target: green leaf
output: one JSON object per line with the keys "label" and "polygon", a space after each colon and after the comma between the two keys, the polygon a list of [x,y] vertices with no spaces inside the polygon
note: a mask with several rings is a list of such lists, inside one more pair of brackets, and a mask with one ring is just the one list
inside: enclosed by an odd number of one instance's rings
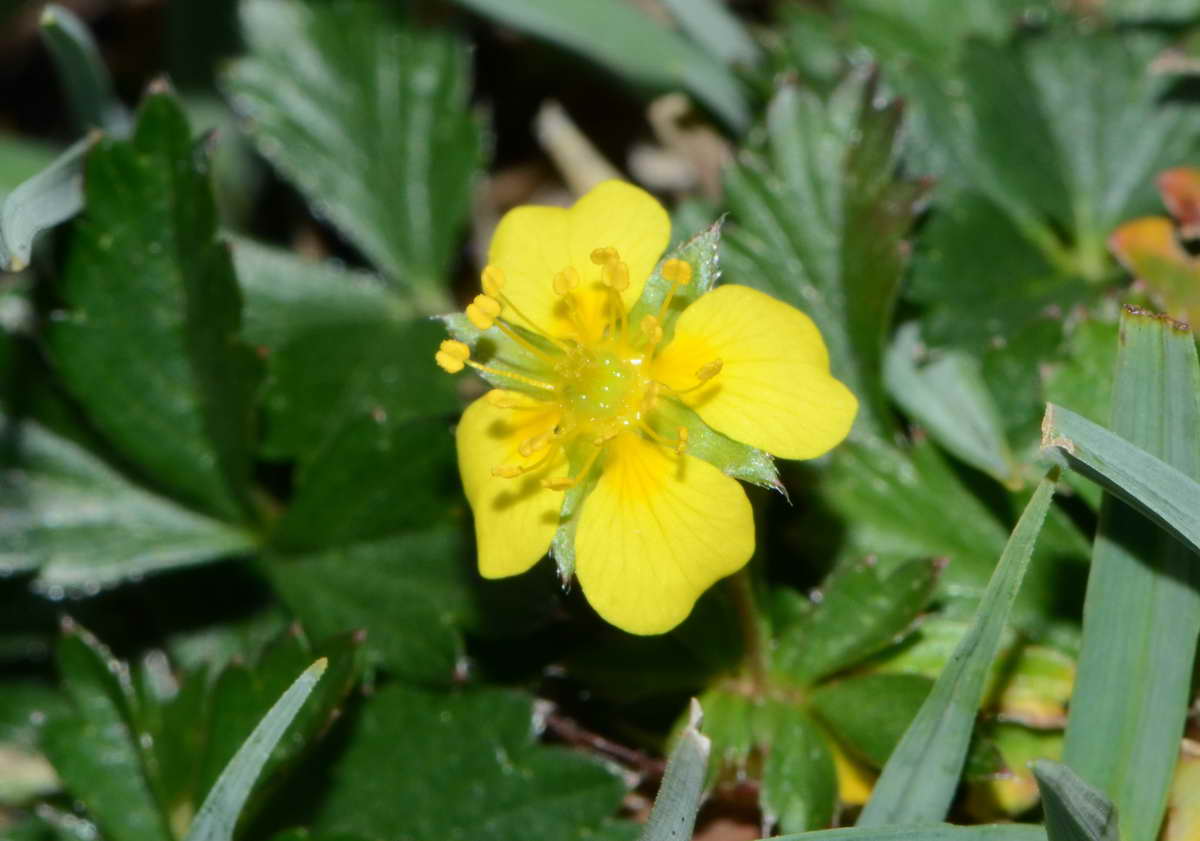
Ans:
{"label": "green leaf", "polygon": [[883,766],[913,720],[934,685],[932,679],[912,674],[865,674],[830,683],[814,690],[811,697],[814,712],[827,724],[837,737],[861,759],[876,767]]}
{"label": "green leaf", "polygon": [[[916,558],[942,558],[948,560],[941,579],[948,588],[981,592],[1005,543],[1005,529],[953,472],[946,460],[928,440],[903,449],[872,438],[839,447],[823,484],[824,495],[846,526],[846,555],[862,557],[875,556],[885,566]],[[951,505],[956,516],[946,518],[945,513]]]}
{"label": "green leaf", "polygon": [[99,128],[118,136],[127,135],[133,126],[130,115],[113,91],[112,82],[97,45],[83,22],[71,12],[60,5],[51,3],[43,9],[40,21],[40,33],[56,66],[76,123],[83,130]]}
{"label": "green leaf", "polygon": [[451,680],[464,647],[459,629],[475,620],[471,575],[462,558],[460,529],[454,526],[340,547],[308,555],[272,558],[268,570],[281,597],[313,636],[321,637],[361,628],[368,631],[364,647],[368,660],[410,681],[445,684]]}
{"label": "green leaf", "polygon": [[130,141],[101,140],[89,156],[87,172],[88,209],[77,230],[60,288],[70,311],[50,328],[54,357],[68,386],[116,449],[144,470],[149,477],[204,510],[236,523],[248,517],[252,402],[259,367],[251,351],[237,340],[241,303],[228,250],[216,238],[216,219],[208,177],[194,154],[191,134],[182,110],[170,94],[154,93],[143,102],[135,135]]}
{"label": "green leaf", "polygon": [[247,739],[213,786],[186,835],[185,841],[231,841],[238,817],[262,769],[294,718],[325,671],[328,662],[322,657],[305,670],[271,708]]}
{"label": "green leaf", "polygon": [[771,739],[762,779],[761,804],[765,816],[778,822],[781,829],[788,831],[828,826],[833,817],[837,799],[837,779],[832,753],[826,737],[812,720],[804,713],[787,711]]}
{"label": "green leaf", "polygon": [[29,264],[35,239],[38,233],[70,219],[83,208],[84,201],[82,172],[84,156],[97,140],[95,136],[89,135],[62,152],[53,162],[12,189],[0,203],[0,269],[13,272],[21,271]]}
{"label": "green leaf", "polygon": [[618,0],[601,0],[569,5],[550,0],[458,0],[465,6],[515,28],[528,31],[583,54],[637,83],[665,90],[685,88],[735,129],[745,129],[750,121],[749,108],[736,78],[721,62],[640,11]]}
{"label": "green leaf", "polygon": [[1062,407],[1048,403],[1045,417],[1043,445],[1046,452],[1057,456],[1056,460],[1090,478],[1127,504],[1135,508],[1196,551],[1200,550],[1200,483],[1187,474],[1134,445],[1124,438]]}
{"label": "green leaf", "polygon": [[[264,155],[396,285],[412,294],[421,308],[432,313],[452,308],[444,277],[471,202],[472,190],[482,154],[481,130],[467,103],[470,73],[466,50],[459,41],[441,32],[405,27],[375,3],[306,4],[289,0],[251,0],[242,5],[242,28],[251,53],[231,67],[224,84]],[[295,61],[299,50],[306,60]]]}
{"label": "green leaf", "polygon": [[1048,841],[1118,841],[1119,837],[1116,809],[1106,796],[1084,781],[1067,766],[1061,763],[1043,759],[1035,762],[1033,766],[1045,810]]}
{"label": "green leaf", "polygon": [[937,442],[966,463],[991,475],[999,481],[1012,485],[1019,482],[1018,467],[1004,434],[1003,423],[983,377],[979,360],[967,353],[951,351],[940,354],[923,366],[918,367],[918,357],[922,355],[918,325],[910,323],[901,327],[885,359],[884,376],[889,393],[909,416],[924,426]]}
{"label": "green leaf", "polygon": [[151,773],[153,766],[138,720],[137,704],[127,667],[118,661],[92,636],[68,620],[58,648],[58,664],[66,693],[72,699],[73,711],[47,723],[42,735],[42,747],[70,795],[82,802],[107,839],[114,841],[175,841],[162,808],[158,785]]}
{"label": "green leaf", "polygon": [[[1118,810],[1122,838],[1150,838],[1158,834],[1186,717],[1195,649],[1200,627],[1200,565],[1194,552],[1121,501],[1107,494],[1102,506],[1086,594],[1081,653],[1064,746],[1064,761],[1089,783],[1110,797]],[[1115,434],[1195,480],[1200,480],[1200,373],[1193,335],[1170,322],[1140,311],[1128,310],[1122,315],[1119,352],[1110,428]],[[1112,675],[1121,675],[1120,691],[1113,691]],[[1182,513],[1194,520],[1195,508]]]}
{"label": "green leaf", "polygon": [[1107,16],[1151,23],[1175,22],[1184,23],[1195,20],[1197,12],[1195,5],[1189,0],[1105,0],[1104,11]]}
{"label": "green leaf", "polygon": [[907,232],[925,185],[894,180],[896,138],[902,112],[898,102],[878,106],[874,82],[854,76],[835,91],[827,104],[814,93],[789,86],[777,93],[766,116],[767,148],[762,156],[743,156],[743,162],[726,170],[725,184],[734,223],[725,234],[725,281],[755,286],[797,306],[812,316],[828,344],[833,372],[858,396],[861,406],[857,427],[879,433],[893,426],[880,375],[885,337],[889,327],[904,261],[901,239]]}
{"label": "green leaf", "polygon": [[37,569],[36,588],[49,594],[93,594],[100,589],[153,572],[184,567],[250,551],[256,543],[252,535],[188,509],[138,486],[74,443],[60,437],[30,421],[11,431],[17,447],[15,468],[5,472],[0,487],[0,503],[6,513],[0,519],[0,567],[7,571]]}
{"label": "green leaf", "polygon": [[854,827],[771,837],[771,841],[1046,841],[1046,834],[1043,826],[1009,823],[988,825],[956,826],[944,823],[932,823],[908,826]]}
{"label": "green leaf", "polygon": [[[1194,154],[1199,116],[1183,102],[1165,96],[1171,79],[1148,71],[1151,61],[1167,45],[1163,35],[1148,31],[1083,30],[1063,25],[1002,47],[976,40],[968,42],[957,64],[940,63],[915,54],[892,63],[899,90],[920,103],[928,123],[921,140],[940,149],[950,179],[973,186],[1006,211],[1015,226],[1063,271],[1100,281],[1110,269],[1104,240],[1120,220],[1155,207],[1152,175]],[[1093,79],[1086,91],[1079,91],[1079,78]],[[1067,233],[1062,240],[1054,230],[1057,226]]]}
{"label": "green leaf", "polygon": [[1053,496],[1053,478],[1044,478],[1018,522],[1000,558],[971,627],[940,676],[918,714],[889,759],[858,821],[858,826],[875,827],[891,824],[916,824],[944,817],[956,790],[968,748],[976,712],[982,701],[988,669],[1000,646],[1000,640]]}
{"label": "green leaf", "polygon": [[[361,710],[331,773],[313,824],[314,832],[348,832],[371,838],[486,838],[492,841],[524,841],[531,838],[577,838],[588,828],[597,828],[616,808],[624,794],[624,784],[599,763],[566,749],[541,747],[535,743],[530,700],[514,693],[492,689],[441,694],[394,685],[375,694]],[[386,751],[387,761],[380,761],[381,749]]]}
{"label": "green leaf", "polygon": [[414,315],[413,308],[385,286],[378,276],[368,272],[345,268],[331,261],[319,262],[305,259],[294,253],[262,245],[246,239],[236,238],[232,241],[234,262],[245,303],[243,334],[250,343],[273,351],[287,346],[291,341],[314,331],[334,325],[351,325],[375,322],[383,312],[400,322]]}
{"label": "green leaf", "polygon": [[1087,284],[1076,276],[1060,273],[1030,241],[1003,208],[975,191],[947,195],[920,234],[905,297],[922,305],[921,337],[935,346],[947,345],[978,352],[997,344],[1012,343],[1022,330],[1047,317],[1047,313],[1068,311],[1088,294]]}
{"label": "green leaf", "polygon": [[45,143],[22,136],[0,131],[0,193],[7,193],[24,181],[48,166],[54,161],[55,149]]}
{"label": "green leaf", "polygon": [[689,713],[689,721],[671,754],[651,812],[640,836],[640,841],[676,841],[692,837],[696,816],[700,807],[712,741],[698,731],[703,716],[699,703],[693,698]]}
{"label": "green leaf", "polygon": [[902,564],[884,576],[869,562],[849,564],[832,573],[818,590],[820,598],[800,621],[778,632],[772,666],[789,680],[807,686],[835,672],[860,662],[868,656],[896,642],[912,625],[925,606],[937,583],[939,567],[930,561],[920,560]]}

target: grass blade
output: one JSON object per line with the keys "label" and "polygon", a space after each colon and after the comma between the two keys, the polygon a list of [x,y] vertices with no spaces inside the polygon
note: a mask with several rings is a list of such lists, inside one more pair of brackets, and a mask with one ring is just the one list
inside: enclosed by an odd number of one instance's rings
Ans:
{"label": "grass blade", "polygon": [[671,11],[680,27],[709,52],[723,61],[736,65],[753,66],[761,60],[762,53],[758,45],[737,16],[725,5],[724,0],[664,0],[664,5]]}
{"label": "grass blade", "polygon": [[1200,550],[1200,482],[1123,438],[1071,411],[1049,403],[1043,422],[1043,449],[1055,452],[1064,465],[1089,478],[1128,504],[1136,508],[1195,549]]}
{"label": "grass blade", "polygon": [[973,623],[952,656],[917,715],[885,765],[871,798],[858,819],[858,827],[930,823],[945,817],[959,781],[989,667],[998,650],[1003,631],[1026,570],[1053,495],[1054,475],[1043,478],[1013,531],[987,587]]}
{"label": "grass blade", "polygon": [[322,657],[303,672],[267,713],[223,771],[209,792],[187,834],[185,841],[231,841],[238,817],[266,761],[326,669],[327,660]]}
{"label": "grass blade", "polygon": [[690,720],[670,758],[651,813],[640,837],[640,841],[674,841],[691,838],[704,784],[711,743],[710,739],[699,732],[702,712],[699,704],[694,698],[691,702]]}
{"label": "grass blade", "polygon": [[1039,760],[1034,763],[1033,770],[1042,799],[1049,841],[1119,841],[1116,811],[1112,803],[1106,796],[1084,781],[1066,765],[1048,760]]}
{"label": "grass blade", "polygon": [[[1156,838],[1163,815],[1187,712],[1196,642],[1200,627],[1200,595],[1196,587],[1200,565],[1194,552],[1116,497],[1107,494],[1102,505],[1085,602],[1082,644],[1062,760],[1112,800],[1118,811],[1121,836],[1130,839]],[[1112,432],[1193,478],[1200,478],[1200,404],[1200,372],[1192,334],[1167,320],[1130,308],[1123,316],[1110,428]]]}
{"label": "grass blade", "polygon": [[1026,824],[1002,824],[959,826],[943,823],[917,825],[843,828],[772,837],[769,841],[1046,841],[1046,833],[1042,826]]}

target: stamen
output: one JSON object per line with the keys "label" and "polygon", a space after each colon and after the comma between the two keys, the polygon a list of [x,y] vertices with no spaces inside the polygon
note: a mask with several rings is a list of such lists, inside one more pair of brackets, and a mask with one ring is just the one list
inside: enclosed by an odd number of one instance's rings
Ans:
{"label": "stamen", "polygon": [[705,382],[720,373],[723,367],[723,359],[717,358],[706,364],[696,371],[695,375],[701,383]]}
{"label": "stamen", "polygon": [[479,371],[506,378],[537,388],[552,392],[557,389],[554,385],[514,372],[483,365],[467,358],[461,361]]}
{"label": "stamen", "polygon": [[604,266],[619,259],[619,255],[615,248],[608,246],[609,247],[598,248],[593,250],[590,255],[591,262],[597,265]]}
{"label": "stamen", "polygon": [[535,462],[527,465],[511,464],[502,464],[493,467],[491,471],[493,476],[500,478],[515,478],[524,474],[537,471],[546,465],[558,451],[558,447],[552,447],[539,459]]}
{"label": "stamen", "polygon": [[555,437],[555,430],[549,430],[545,432],[527,439],[520,444],[518,448],[519,454],[525,458],[529,458],[535,453],[550,445]]}
{"label": "stamen", "polygon": [[654,429],[644,420],[639,420],[638,425],[642,432],[653,441],[677,453],[681,453],[679,439],[675,440],[669,439],[659,433]]}
{"label": "stamen", "polygon": [[678,287],[689,284],[693,276],[693,271],[690,264],[680,259],[672,258],[664,263],[661,270],[661,276],[671,284],[660,306],[657,319],[663,320]]}
{"label": "stamen", "polygon": [[602,270],[602,280],[604,284],[619,293],[629,288],[630,283],[628,266],[624,261],[614,260],[605,265]]}
{"label": "stamen", "polygon": [[553,278],[552,284],[554,292],[558,295],[563,296],[567,295],[572,291],[579,286],[580,280],[578,272],[573,267],[569,267],[556,273]]}
{"label": "stamen", "polygon": [[693,277],[693,270],[691,265],[687,262],[683,260],[672,258],[665,262],[661,271],[662,277],[674,285],[688,285]]}
{"label": "stamen", "polygon": [[556,362],[556,359],[530,342],[513,329],[512,325],[503,319],[496,319],[495,326],[502,332],[519,345],[544,361],[550,363]]}
{"label": "stamen", "polygon": [[439,349],[435,354],[435,363],[448,373],[455,374],[461,371],[469,359],[470,349],[466,344],[456,340],[447,339],[440,344]]}
{"label": "stamen", "polygon": [[584,464],[574,477],[566,477],[544,478],[541,481],[542,486],[547,489],[557,491],[566,491],[573,487],[585,478],[589,473],[597,458],[602,451],[602,446],[597,445],[593,450]]}
{"label": "stamen", "polygon": [[675,453],[678,455],[683,455],[687,447],[689,436],[689,430],[683,426],[677,428],[677,442],[675,446]]}
{"label": "stamen", "polygon": [[505,307],[526,323],[528,327],[560,347],[562,347],[558,340],[547,330],[532,319],[513,303],[502,291],[506,281],[505,275],[499,267],[492,265],[487,265],[481,275],[481,284],[486,295],[499,301]]}
{"label": "stamen", "polygon": [[475,296],[473,301],[466,309],[467,318],[477,329],[486,330],[493,326],[502,309],[501,304],[498,300],[485,294]]}
{"label": "stamen", "polygon": [[663,339],[663,329],[658,318],[652,315],[645,315],[640,322],[640,329],[647,342],[646,346],[649,350],[653,348]]}
{"label": "stamen", "polygon": [[652,411],[657,401],[659,395],[659,391],[662,386],[656,381],[651,381],[647,386],[643,395],[641,411],[642,409],[642,414],[647,414]]}

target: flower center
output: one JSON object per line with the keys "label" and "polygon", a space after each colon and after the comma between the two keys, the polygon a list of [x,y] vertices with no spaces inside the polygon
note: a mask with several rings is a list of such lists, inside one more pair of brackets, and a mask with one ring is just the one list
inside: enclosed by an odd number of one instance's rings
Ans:
{"label": "flower center", "polygon": [[645,392],[649,383],[642,371],[643,357],[626,349],[608,350],[581,350],[577,356],[562,366],[561,402],[568,425],[598,434],[636,423],[640,416]]}
{"label": "flower center", "polygon": [[[466,309],[467,319],[481,332],[494,327],[545,365],[541,377],[481,364],[470,358],[470,348],[460,340],[444,340],[434,357],[438,365],[451,374],[469,366],[493,377],[504,378],[533,390],[538,396],[529,398],[537,405],[557,408],[559,421],[552,428],[521,441],[517,449],[520,461],[493,466],[493,475],[509,479],[539,470],[559,457],[577,441],[587,443],[589,451],[573,476],[540,480],[545,487],[563,491],[582,481],[610,440],[626,431],[642,435],[682,455],[688,444],[688,428],[679,426],[674,440],[662,436],[647,419],[661,396],[679,396],[703,385],[721,371],[722,360],[713,358],[696,371],[696,385],[681,390],[669,388],[648,375],[663,334],[662,323],[676,290],[692,281],[692,267],[681,259],[668,259],[662,266],[662,278],[670,283],[656,315],[644,315],[639,324],[631,326],[622,293],[630,286],[629,269],[614,247],[602,247],[589,254],[597,277],[586,284],[577,267],[569,266],[553,275],[552,286],[561,310],[570,325],[570,335],[548,331],[516,306],[504,293],[505,278],[499,267],[486,266],[481,279],[483,290]],[[528,402],[498,392],[493,404],[499,408],[530,409]],[[519,323],[510,322],[505,314],[511,314]]]}

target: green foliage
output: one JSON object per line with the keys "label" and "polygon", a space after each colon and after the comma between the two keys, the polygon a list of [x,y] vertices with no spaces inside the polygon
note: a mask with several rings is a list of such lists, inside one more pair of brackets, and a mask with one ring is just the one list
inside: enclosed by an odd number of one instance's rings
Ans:
{"label": "green foliage", "polygon": [[167,93],[154,93],[143,103],[134,135],[129,141],[103,139],[87,157],[88,206],[76,235],[60,288],[69,311],[53,328],[50,338],[57,364],[68,387],[116,449],[153,479],[199,508],[235,523],[249,520],[252,402],[259,375],[256,357],[238,339],[241,303],[229,251],[216,240],[216,221],[211,190],[204,172],[196,166],[189,126],[177,102]]}
{"label": "green foliage", "polygon": [[[1185,718],[1197,635],[1200,631],[1200,594],[1196,589],[1196,553],[1115,497],[1105,496],[1094,546],[1075,699],[1072,705],[1063,759],[1082,779],[1108,796],[1117,809],[1122,837],[1146,837],[1155,834],[1161,822]],[[1167,320],[1131,310],[1124,313],[1110,425],[1113,432],[1194,480],[1200,478],[1200,394],[1200,371],[1193,336]],[[1128,681],[1129,691],[1114,693],[1106,689],[1114,672]]]}
{"label": "green foliage", "polygon": [[[382,841],[394,838],[603,841],[682,841],[722,820],[787,841],[1127,841],[1182,836],[1189,805],[1166,798],[1189,778],[1178,749],[1194,694],[1200,494],[1200,367],[1189,328],[1138,310],[1155,291],[1128,280],[1107,244],[1117,226],[1161,209],[1155,179],[1200,154],[1194,36],[1200,17],[1191,0],[747,3],[512,0],[239,0],[147,17],[129,4],[63,8],[0,1],[0,74],[8,81],[0,118],[0,265],[21,274],[0,276],[0,836],[7,841]],[[660,311],[666,341],[680,312],[719,281],[755,286],[811,315],[861,409],[850,440],[800,468],[722,435],[685,406],[656,413],[652,431],[745,483],[756,515],[756,554],[747,572],[706,592],[683,625],[659,637],[634,637],[602,624],[573,582],[573,529],[591,484],[566,489],[550,560],[509,583],[481,579],[455,459],[455,419],[485,386],[438,371],[432,356],[447,333],[471,346],[473,362],[528,362],[536,354],[465,317],[495,222],[513,205],[570,201],[562,185],[590,183],[598,155],[661,198],[673,221],[668,253],[694,266],[692,283],[676,288],[654,271],[629,321]],[[1195,197],[1159,190],[1178,227],[1166,245],[1194,263]],[[580,133],[557,136],[532,115],[557,99]],[[1068,468],[1053,499],[1046,461]],[[165,67],[186,87],[182,98],[157,79]]]}
{"label": "green foliage", "polygon": [[[375,4],[354,1],[311,5],[294,0],[257,0],[242,4],[242,26],[251,54],[231,67],[225,84],[237,108],[245,114],[259,149],[395,283],[423,307],[436,310],[448,308],[441,281],[467,211],[481,153],[481,130],[466,106],[469,69],[463,46],[452,37],[403,25]],[[296,50],[303,50],[305,61],[295,62]]]}

